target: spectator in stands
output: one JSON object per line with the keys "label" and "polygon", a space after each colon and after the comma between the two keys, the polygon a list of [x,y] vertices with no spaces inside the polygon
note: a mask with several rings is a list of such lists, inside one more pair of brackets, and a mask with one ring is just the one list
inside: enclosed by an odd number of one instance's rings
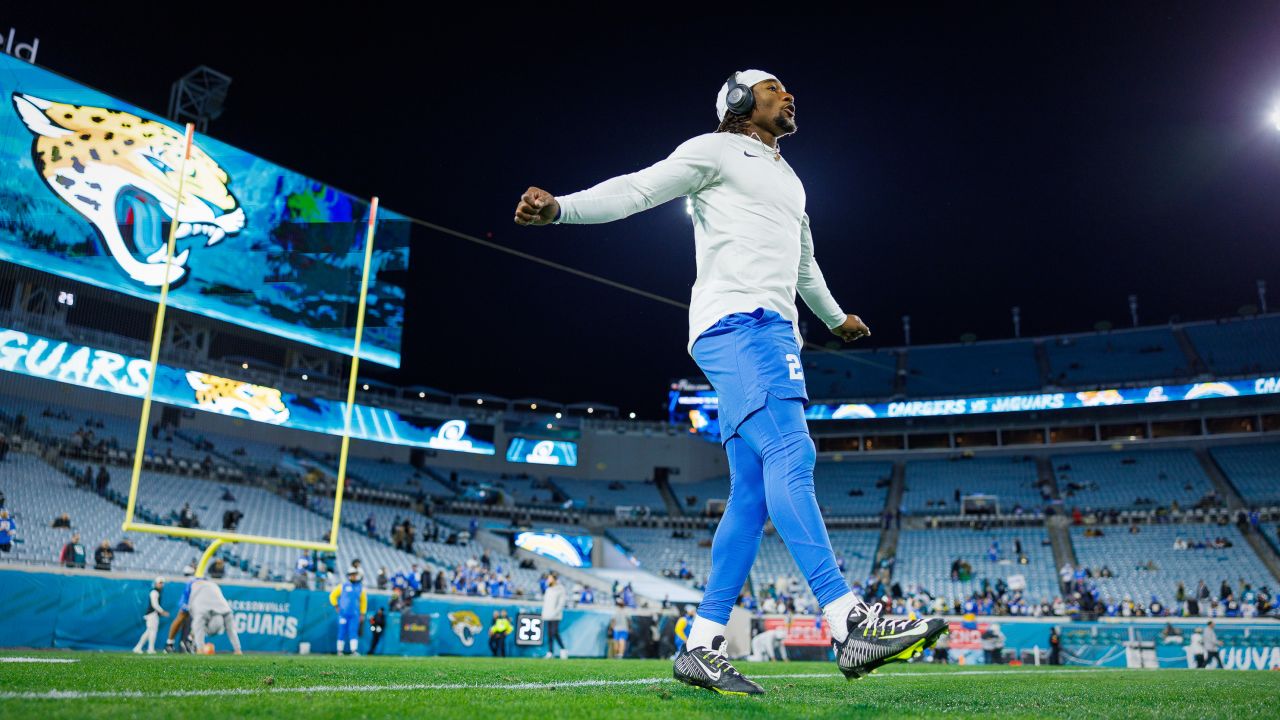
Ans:
{"label": "spectator in stands", "polygon": [[13,541],[16,534],[16,525],[7,510],[0,509],[0,552],[8,553],[11,552]]}
{"label": "spectator in stands", "polygon": [[235,531],[238,527],[238,523],[243,517],[243,513],[237,509],[230,509],[223,512],[222,526],[224,531]]}
{"label": "spectator in stands", "polygon": [[438,594],[445,594],[447,591],[447,579],[443,570],[441,570],[436,573],[434,584],[434,592]]}
{"label": "spectator in stands", "polygon": [[10,446],[8,439],[4,434],[0,433],[0,462],[3,462],[7,456]]}
{"label": "spectator in stands", "polygon": [[94,553],[95,569],[103,571],[110,571],[114,555],[110,542],[107,540],[103,540]]}
{"label": "spectator in stands", "polygon": [[59,562],[67,567],[80,568],[84,568],[86,561],[86,551],[81,542],[80,534],[74,533],[69,542],[64,545],[60,553]]}
{"label": "spectator in stands", "polygon": [[51,528],[71,528],[71,521],[68,513],[64,513],[52,521]]}
{"label": "spectator in stands", "polygon": [[4,508],[6,502],[6,498],[4,493],[0,490],[0,509]]}
{"label": "spectator in stands", "polygon": [[377,589],[382,590],[388,589],[389,578],[387,568],[383,565],[379,571],[375,583]]}
{"label": "spectator in stands", "polygon": [[105,495],[110,482],[110,474],[104,465],[100,465],[94,483],[96,492],[101,495]]}
{"label": "spectator in stands", "polygon": [[187,528],[194,528],[199,527],[198,518],[190,507],[189,503],[184,503],[178,515],[178,523],[180,527]]}
{"label": "spectator in stands", "polygon": [[135,552],[135,547],[131,540],[124,536],[115,547],[115,552],[131,553]]}
{"label": "spectator in stands", "polygon": [[371,537],[376,537],[377,531],[375,515],[371,512],[366,519],[365,524],[366,534]]}
{"label": "spectator in stands", "polygon": [[414,550],[413,546],[414,542],[414,529],[407,517],[403,522],[403,550],[407,553],[414,554]]}

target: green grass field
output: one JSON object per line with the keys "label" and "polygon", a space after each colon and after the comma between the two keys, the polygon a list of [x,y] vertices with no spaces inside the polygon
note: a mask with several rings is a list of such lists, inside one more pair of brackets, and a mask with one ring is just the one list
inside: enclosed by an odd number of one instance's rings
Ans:
{"label": "green grass field", "polygon": [[68,658],[77,662],[64,664],[0,663],[0,718],[78,718],[125,717],[198,719],[268,717],[342,718],[584,718],[608,717],[731,718],[922,716],[976,717],[1274,718],[1280,715],[1280,672],[1167,670],[1149,671],[1030,668],[994,669],[895,665],[860,681],[846,682],[829,663],[738,664],[768,690],[762,698],[723,697],[672,682],[668,661],[642,661],[427,658],[248,656],[138,656],[117,654],[9,651],[0,657]]}

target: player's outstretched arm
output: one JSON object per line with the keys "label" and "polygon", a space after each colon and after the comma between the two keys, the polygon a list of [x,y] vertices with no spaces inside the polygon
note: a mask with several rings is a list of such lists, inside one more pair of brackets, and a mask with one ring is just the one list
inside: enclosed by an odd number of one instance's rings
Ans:
{"label": "player's outstretched arm", "polygon": [[651,208],[683,195],[695,193],[713,180],[719,169],[720,157],[727,144],[725,135],[705,134],[684,142],[667,158],[639,171],[606,180],[588,189],[557,198],[537,187],[530,187],[522,196],[516,208],[515,223],[522,225],[544,225],[552,223],[591,224],[611,222]]}
{"label": "player's outstretched arm", "polygon": [[557,216],[559,212],[559,206],[555,197],[548,192],[536,187],[530,187],[521,197],[517,205],[515,213],[515,223],[521,225],[545,225],[551,223]]}

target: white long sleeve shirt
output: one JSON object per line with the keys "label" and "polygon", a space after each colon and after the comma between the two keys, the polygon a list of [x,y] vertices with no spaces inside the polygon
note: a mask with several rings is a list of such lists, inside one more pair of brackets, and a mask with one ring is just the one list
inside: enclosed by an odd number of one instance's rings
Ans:
{"label": "white long sleeve shirt", "polygon": [[204,579],[197,579],[192,586],[188,604],[190,613],[194,618],[200,618],[205,612],[212,612],[216,614],[230,614],[232,610],[225,598],[219,586],[211,581]]}
{"label": "white long sleeve shirt", "polygon": [[558,621],[563,618],[563,613],[566,602],[566,592],[563,584],[549,585],[544,593],[542,611],[541,615],[544,620],[551,620]]}
{"label": "white long sleeve shirt", "polygon": [[556,198],[561,208],[556,223],[576,224],[603,223],[623,218],[684,195],[692,199],[697,278],[692,289],[689,313],[689,351],[700,334],[726,315],[763,308],[775,311],[792,322],[798,343],[802,346],[795,298],[797,291],[817,317],[831,329],[840,325],[847,319],[830,292],[814,257],[803,185],[784,158],[758,139],[735,133],[708,133],[686,140],[668,158],[642,170],[607,180],[589,189]]}

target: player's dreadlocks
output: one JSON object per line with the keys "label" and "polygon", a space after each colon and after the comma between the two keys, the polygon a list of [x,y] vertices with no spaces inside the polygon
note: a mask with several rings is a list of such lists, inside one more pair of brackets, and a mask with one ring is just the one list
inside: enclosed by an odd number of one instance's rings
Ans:
{"label": "player's dreadlocks", "polygon": [[738,115],[732,112],[726,112],[725,117],[720,124],[715,132],[724,132],[742,134],[746,134],[750,120],[750,115]]}

